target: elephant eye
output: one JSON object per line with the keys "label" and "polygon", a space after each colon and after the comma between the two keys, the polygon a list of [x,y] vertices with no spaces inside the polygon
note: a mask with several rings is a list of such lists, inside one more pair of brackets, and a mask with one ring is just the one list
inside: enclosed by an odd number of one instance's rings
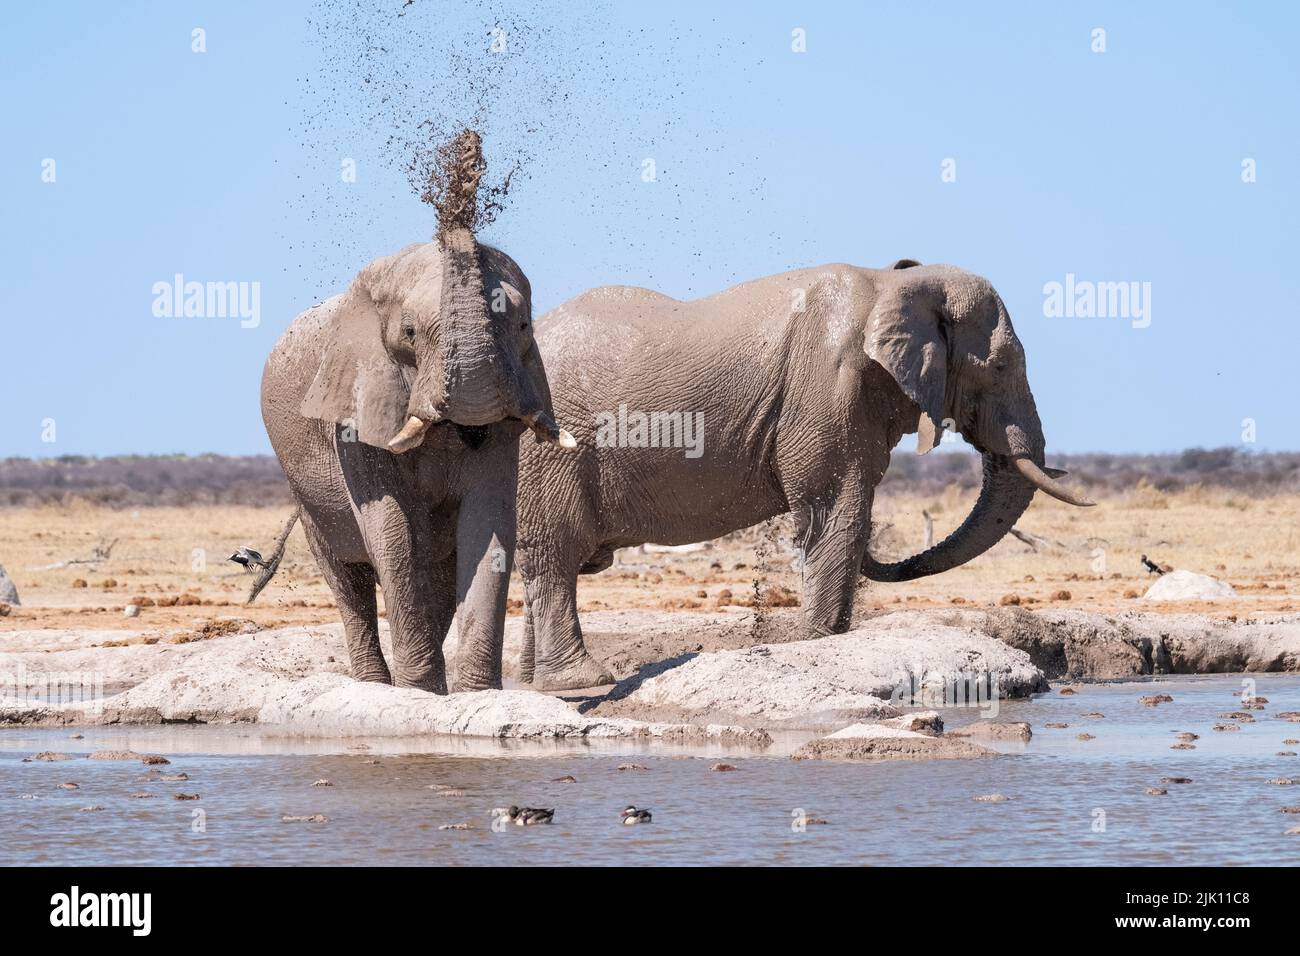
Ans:
{"label": "elephant eye", "polygon": [[413,344],[415,340],[415,328],[409,324],[402,327],[402,334],[406,341]]}
{"label": "elephant eye", "polygon": [[529,322],[523,322],[520,327],[520,331],[526,331],[529,327]]}

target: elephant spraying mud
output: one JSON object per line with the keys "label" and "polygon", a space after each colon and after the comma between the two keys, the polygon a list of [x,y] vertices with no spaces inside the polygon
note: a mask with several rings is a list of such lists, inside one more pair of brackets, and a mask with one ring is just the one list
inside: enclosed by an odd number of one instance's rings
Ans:
{"label": "elephant spraying mud", "polygon": [[[803,619],[809,636],[843,632],[850,626],[852,597],[859,574],[878,581],[903,581],[948,570],[983,554],[1011,529],[1038,489],[1074,505],[1092,504],[1056,482],[1065,473],[1044,467],[1045,440],[1026,375],[1024,352],[1000,297],[986,280],[956,268],[901,261],[888,270],[834,264],[752,281],[698,301],[681,302],[642,288],[596,288],[558,307],[539,321],[538,344],[548,363],[559,414],[574,430],[580,450],[566,457],[545,446],[525,447],[521,455],[518,556],[528,607],[522,675],[544,690],[593,686],[611,679],[584,648],[576,607],[576,576],[610,567],[615,549],[651,542],[671,545],[702,541],[793,511],[803,559]],[[897,564],[881,564],[868,552],[873,494],[903,433],[916,432],[922,455],[938,444],[947,421],[984,456],[983,488],[968,518],[946,540]],[[691,442],[675,440],[688,422],[695,427]]]}
{"label": "elephant spraying mud", "polygon": [[[503,252],[477,242],[471,229],[482,162],[478,135],[467,131],[453,143],[453,169],[439,209],[438,241],[414,245],[363,268],[346,292],[300,314],[277,343],[264,369],[261,404],[266,428],[299,508],[307,540],[342,614],[353,677],[446,693],[447,682],[442,645],[454,613],[459,612],[460,645],[456,689],[501,687],[500,663],[507,587],[514,549],[519,436],[530,427],[541,441],[572,444],[553,418],[547,378],[533,338],[530,284],[518,265]],[[392,669],[380,651],[375,584],[382,589],[392,636]]]}

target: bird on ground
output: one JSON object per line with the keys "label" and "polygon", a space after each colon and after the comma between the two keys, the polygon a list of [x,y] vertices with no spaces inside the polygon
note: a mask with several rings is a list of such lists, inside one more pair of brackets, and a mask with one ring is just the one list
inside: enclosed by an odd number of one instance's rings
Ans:
{"label": "bird on ground", "polygon": [[1149,559],[1144,553],[1140,558],[1142,564],[1147,571],[1159,575],[1166,573],[1164,568]]}
{"label": "bird on ground", "polygon": [[634,806],[628,806],[621,815],[623,825],[632,825],[652,822],[652,815],[650,811],[646,809],[639,809]]}
{"label": "bird on ground", "polygon": [[264,569],[268,566],[262,556],[258,551],[245,547],[240,547],[233,554],[229,556],[228,560],[241,565],[248,571],[255,567]]}

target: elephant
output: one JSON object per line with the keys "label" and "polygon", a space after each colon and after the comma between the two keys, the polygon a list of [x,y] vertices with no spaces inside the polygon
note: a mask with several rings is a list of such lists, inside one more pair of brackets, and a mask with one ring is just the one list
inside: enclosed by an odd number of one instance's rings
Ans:
{"label": "elephant", "polygon": [[[578,452],[564,458],[541,446],[521,451],[517,557],[527,600],[521,675],[543,691],[607,684],[612,678],[584,647],[576,606],[576,577],[610,568],[615,549],[650,543],[677,545],[707,540],[793,511],[803,574],[802,624],[808,637],[844,632],[851,624],[852,598],[860,574],[874,581],[899,582],[951,569],[982,554],[1010,530],[1038,490],[1078,506],[1092,503],[1056,481],[1064,472],[1044,467],[1045,439],[1026,375],[1025,354],[1002,301],[989,281],[955,267],[900,260],[887,270],[832,264],[750,281],[697,301],[679,301],[643,288],[611,287],[587,291],[541,317],[536,335],[558,397],[556,412],[574,430]],[[874,492],[902,435],[916,431],[921,455],[938,445],[946,425],[960,433],[983,457],[982,489],[971,513],[947,539],[898,563],[880,563],[868,551]]]}
{"label": "elephant", "polygon": [[[533,335],[531,287],[519,264],[498,249],[479,243],[464,225],[440,230],[439,241],[413,244],[362,269],[346,291],[298,315],[276,345],[265,366],[261,395],[264,424],[300,512],[307,541],[341,612],[352,677],[446,694],[448,685],[442,645],[454,614],[458,614],[460,646],[454,690],[500,688],[505,605],[515,540],[519,438],[527,428],[548,444],[571,445],[574,439],[554,421],[547,375]],[[380,649],[375,583],[382,589],[392,637],[392,669]]]}

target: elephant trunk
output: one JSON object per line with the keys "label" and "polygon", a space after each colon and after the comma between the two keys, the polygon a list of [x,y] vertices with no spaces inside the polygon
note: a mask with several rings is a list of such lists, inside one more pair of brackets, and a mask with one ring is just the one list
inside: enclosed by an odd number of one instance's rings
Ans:
{"label": "elephant trunk", "polygon": [[867,552],[862,563],[862,574],[873,581],[902,582],[943,572],[972,560],[991,548],[1009,532],[1024,513],[1038,489],[1075,506],[1091,506],[1093,502],[1058,485],[1055,479],[1065,474],[1055,469],[1045,470],[1042,465],[1045,443],[1036,410],[1026,388],[1015,404],[1018,411],[1010,425],[1006,423],[1009,416],[1003,413],[979,416],[971,425],[983,457],[983,476],[980,494],[970,513],[960,526],[935,546],[897,563],[880,563]]}
{"label": "elephant trunk", "polygon": [[477,243],[469,228],[457,227],[445,231],[442,238],[444,264],[440,307],[445,329],[441,362],[445,379],[446,408],[444,416],[459,424],[473,426],[490,424],[517,413],[509,382],[509,373],[487,305]]}
{"label": "elephant trunk", "polygon": [[985,452],[983,459],[983,480],[980,495],[965,521],[945,539],[927,550],[895,563],[879,563],[868,552],[863,559],[862,572],[868,579],[884,582],[902,582],[947,571],[979,556],[999,541],[1016,523],[1032,501],[1036,487],[1010,466],[1010,458]]}

